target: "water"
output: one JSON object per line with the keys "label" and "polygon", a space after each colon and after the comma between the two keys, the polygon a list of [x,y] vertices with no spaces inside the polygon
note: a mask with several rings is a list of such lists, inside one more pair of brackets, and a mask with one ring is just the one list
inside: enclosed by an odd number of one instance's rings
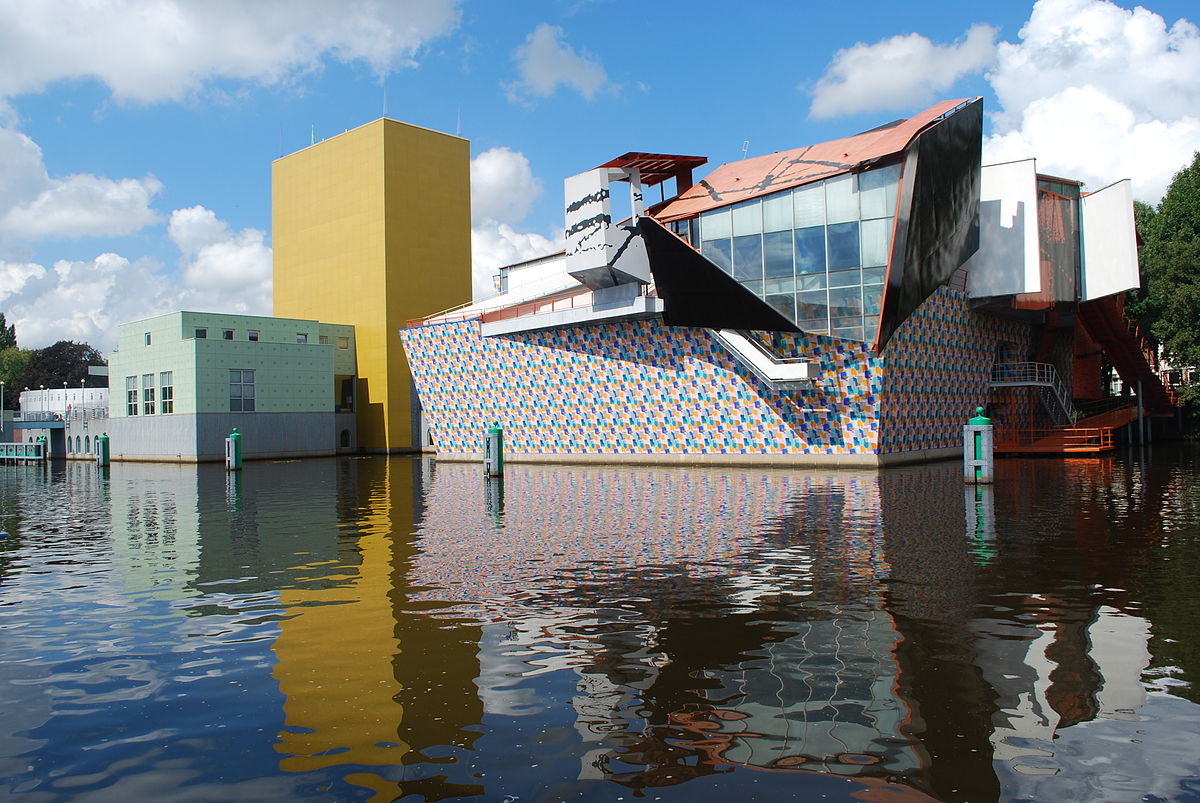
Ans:
{"label": "water", "polygon": [[254,463],[230,477],[218,466],[0,467],[0,624],[0,798],[29,801],[451,800],[1039,800],[1200,800],[1200,617],[1195,602],[1200,566],[1200,452],[1156,447],[1154,451],[1086,461],[1003,460],[994,489],[964,489],[956,463],[869,472],[509,466],[503,486],[485,483],[478,466],[380,458]]}

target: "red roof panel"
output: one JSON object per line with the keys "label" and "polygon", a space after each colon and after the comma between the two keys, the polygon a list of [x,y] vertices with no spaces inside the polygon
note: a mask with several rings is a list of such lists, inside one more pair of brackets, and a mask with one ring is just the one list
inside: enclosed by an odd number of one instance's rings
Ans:
{"label": "red roof panel", "polygon": [[693,216],[702,212],[852,171],[869,163],[904,151],[918,134],[971,99],[945,100],[908,119],[845,138],[724,164],[654,214],[660,222]]}

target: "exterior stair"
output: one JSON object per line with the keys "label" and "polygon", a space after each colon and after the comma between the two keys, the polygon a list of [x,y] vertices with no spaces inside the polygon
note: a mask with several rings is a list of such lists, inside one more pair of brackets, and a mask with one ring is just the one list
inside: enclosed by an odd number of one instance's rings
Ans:
{"label": "exterior stair", "polygon": [[1175,397],[1163,384],[1156,370],[1157,358],[1142,334],[1124,315],[1124,299],[1122,295],[1114,295],[1079,303],[1078,317],[1090,336],[1107,351],[1117,372],[1126,385],[1136,389],[1140,386],[1145,408],[1150,413],[1168,413],[1173,411],[1176,405]]}

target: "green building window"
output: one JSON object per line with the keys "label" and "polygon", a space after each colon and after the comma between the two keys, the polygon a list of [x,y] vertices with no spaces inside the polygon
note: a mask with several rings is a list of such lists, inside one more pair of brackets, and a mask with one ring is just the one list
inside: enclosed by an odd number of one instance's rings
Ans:
{"label": "green building window", "polygon": [[230,369],[230,412],[250,412],[255,411],[255,370]]}
{"label": "green building window", "polygon": [[143,414],[147,415],[151,415],[155,414],[155,400],[156,394],[153,374],[147,374],[142,376],[142,388]]}
{"label": "green building window", "polygon": [[126,402],[127,406],[126,413],[127,416],[136,416],[138,413],[138,401],[137,376],[128,376],[126,379]]}
{"label": "green building window", "polygon": [[159,373],[159,379],[161,395],[160,401],[161,405],[161,412],[164,414],[169,414],[174,412],[173,397],[173,372],[167,371]]}

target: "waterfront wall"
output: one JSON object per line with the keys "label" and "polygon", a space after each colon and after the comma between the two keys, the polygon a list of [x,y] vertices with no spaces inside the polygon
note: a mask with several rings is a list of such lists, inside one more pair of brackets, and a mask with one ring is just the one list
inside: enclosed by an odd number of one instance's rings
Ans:
{"label": "waterfront wall", "polygon": [[242,436],[243,454],[246,459],[334,455],[337,449],[337,433],[333,412],[320,413],[234,413],[182,414],[112,418],[107,421],[111,459],[115,461],[134,460],[181,462],[220,461],[224,459],[224,440],[236,426]]}
{"label": "waterfront wall", "polygon": [[1016,354],[1028,352],[1033,335],[1030,324],[973,312],[965,292],[943,287],[900,327],[882,356],[875,356],[867,343],[806,334],[760,333],[778,352],[811,359],[815,386],[807,391],[777,391],[747,372],[705,329],[670,327],[655,319],[628,320],[483,338],[476,320],[410,328],[401,333],[439,455],[452,458],[478,455],[484,431],[495,421],[503,424],[508,455],[569,461],[610,458],[634,462],[783,462],[870,465],[913,457],[923,459],[951,456],[961,449],[962,425],[989,396],[989,371],[1002,343]]}
{"label": "waterfront wall", "polygon": [[744,369],[704,329],[667,327],[658,320],[623,320],[598,325],[536,331],[484,338],[476,320],[404,329],[401,335],[439,454],[471,454],[479,451],[483,431],[496,420],[504,426],[507,452],[527,455],[700,456],[760,458],[775,456],[873,457],[876,447],[880,367],[864,344],[800,334],[806,352],[822,366],[812,391],[776,392]]}

